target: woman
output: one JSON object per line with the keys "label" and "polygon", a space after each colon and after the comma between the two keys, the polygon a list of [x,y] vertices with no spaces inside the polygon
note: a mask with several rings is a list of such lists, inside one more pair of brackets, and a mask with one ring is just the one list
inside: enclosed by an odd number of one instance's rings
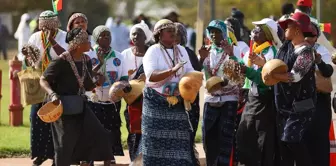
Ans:
{"label": "woman", "polygon": [[[131,28],[130,33],[130,39],[134,45],[134,46],[130,48],[123,51],[122,54],[125,60],[125,62],[130,62],[124,64],[126,69],[128,72],[129,80],[136,79],[137,79],[142,75],[144,75],[143,66],[142,68],[143,61],[143,57],[145,54],[148,48],[147,44],[151,41],[152,33],[145,22],[141,20],[141,23],[137,24],[136,24]],[[124,113],[127,127],[129,134],[127,140],[128,148],[131,161],[132,161],[136,158],[136,154],[138,150],[140,139],[141,141],[141,133],[131,133],[130,126],[130,120],[128,112],[130,110],[126,109]],[[141,99],[137,99],[137,102],[134,103],[133,106],[142,105],[142,96]],[[134,108],[137,109],[142,109],[140,108]]]}
{"label": "woman", "polygon": [[[127,81],[128,79],[125,61],[123,55],[118,52],[114,50],[110,47],[111,39],[111,34],[109,28],[102,25],[95,28],[93,32],[93,39],[96,43],[95,50],[97,56],[91,58],[91,62],[101,64],[100,69],[96,72],[104,78],[102,84],[95,88],[93,95],[96,95],[96,99],[93,97],[89,103],[90,108],[91,108],[106,130],[107,129],[112,134],[114,143],[112,145],[114,155],[120,156],[124,155],[122,146],[121,141],[121,134],[120,129],[121,125],[120,112],[121,102],[114,103],[110,102],[109,94],[109,90],[114,83],[118,81]],[[111,163],[115,163],[114,158]],[[98,62],[95,60],[99,59]]]}
{"label": "woman", "polygon": [[[176,44],[183,46],[186,50],[188,54],[192,67],[197,71],[201,71],[202,69],[196,54],[189,48],[185,46],[187,43],[187,31],[184,25],[180,23],[174,23],[177,29],[176,42]],[[191,137],[191,146],[194,147],[195,141],[196,132],[197,132],[200,115],[199,98],[199,94],[196,98],[196,99],[192,105],[192,109],[189,111],[188,112],[189,118],[193,129]],[[196,153],[193,159],[193,160],[194,165],[199,165],[199,162],[197,158],[196,159]],[[198,152],[195,150],[194,148],[195,152]]]}
{"label": "woman", "polygon": [[[46,90],[52,101],[56,103],[61,101],[63,106],[63,113],[60,119],[52,123],[52,128],[55,153],[55,162],[57,166],[69,166],[73,161],[99,160],[111,160],[113,156],[111,142],[111,134],[104,129],[92,111],[88,106],[84,93],[88,90],[92,90],[96,86],[95,83],[99,84],[102,82],[93,82],[93,80],[103,80],[100,78],[92,78],[92,65],[88,57],[83,53],[89,51],[91,45],[89,41],[87,32],[78,27],[68,32],[66,38],[66,42],[69,43],[69,49],[62,54],[62,58],[57,59],[51,62],[51,63],[43,74],[40,81],[41,86]],[[106,166],[111,163],[105,163]]]}
{"label": "woman", "polygon": [[[29,39],[28,43],[37,47],[40,51],[41,55],[39,55],[40,59],[38,60],[43,64],[40,66],[43,72],[52,60],[57,58],[63,52],[63,48],[67,48],[67,43],[65,43],[66,33],[58,28],[59,26],[59,22],[56,14],[51,11],[45,11],[40,14],[39,19],[39,28],[43,31],[39,31],[33,34]],[[49,159],[53,159],[54,155],[54,150],[53,145],[52,134],[50,128],[50,124],[44,123],[37,115],[38,110],[41,108],[44,102],[42,100],[41,103],[31,105],[30,119],[31,123],[31,157],[32,159],[36,158],[33,163],[37,166],[42,164],[45,160]],[[28,55],[26,51],[21,52],[26,56]]]}
{"label": "woman", "polygon": [[206,155],[207,165],[219,165],[228,166],[229,164],[233,142],[234,130],[234,126],[238,103],[240,85],[228,80],[223,71],[224,66],[224,62],[226,62],[230,59],[236,60],[238,55],[234,55],[233,46],[228,43],[227,38],[227,27],[223,21],[213,20],[208,24],[207,31],[212,43],[210,48],[203,47],[199,50],[200,56],[200,60],[203,65],[206,80],[214,76],[218,76],[223,78],[225,82],[230,82],[225,86],[224,86],[219,90],[214,93],[205,92],[205,98],[204,111],[202,131],[203,131],[203,144]]}
{"label": "woman", "polygon": [[312,123],[312,128],[307,133],[307,144],[309,144],[309,151],[311,156],[315,156],[312,159],[315,166],[330,166],[330,148],[329,131],[331,123],[332,114],[331,105],[331,98],[330,94],[332,90],[332,84],[330,78],[333,73],[333,67],[329,64],[331,64],[331,55],[329,51],[323,46],[317,43],[316,43],[318,38],[320,34],[320,30],[318,25],[314,23],[311,23],[312,27],[312,36],[306,37],[306,41],[316,50],[315,57],[316,71],[321,73],[315,76],[316,82],[317,93],[317,97],[316,112],[314,112],[314,117]]}
{"label": "woman", "polygon": [[[147,51],[144,57],[143,62],[144,71],[146,76],[146,87],[144,91],[142,119],[142,136],[140,150],[143,155],[143,164],[147,166],[172,165],[192,165],[192,159],[193,151],[190,146],[191,142],[190,138],[191,130],[188,115],[185,110],[182,98],[180,97],[178,89],[178,83],[181,77],[186,73],[193,71],[187,52],[183,47],[174,44],[175,42],[176,29],[174,23],[167,19],[163,19],[156,23],[153,34],[156,44],[150,47]],[[166,88],[168,93],[165,92]]]}
{"label": "woman", "polygon": [[14,36],[18,41],[18,49],[19,54],[18,59],[22,61],[24,58],[22,53],[21,52],[23,45],[27,44],[30,36],[31,35],[30,26],[29,28],[30,15],[27,13],[26,13],[21,16],[21,19],[17,29],[14,35]]}
{"label": "woman", "polygon": [[[244,62],[247,67],[243,67],[245,75],[249,80],[250,86],[248,97],[237,132],[237,146],[238,156],[240,163],[249,166],[254,166],[260,164],[264,166],[272,166],[275,164],[274,160],[275,146],[275,125],[276,113],[274,109],[273,91],[272,87],[266,86],[263,82],[261,76],[262,67],[266,62],[275,58],[278,47],[282,44],[277,34],[277,23],[271,19],[265,17],[265,19],[252,23],[256,26],[252,31],[251,37],[254,42],[253,49],[249,56],[244,57]],[[250,66],[247,64],[250,59],[254,65]]]}
{"label": "woman", "polygon": [[[310,126],[312,119],[313,111],[316,111],[316,93],[314,71],[315,69],[313,51],[312,47],[305,41],[305,35],[311,33],[310,20],[308,16],[300,12],[297,12],[287,20],[279,22],[280,26],[287,31],[285,33],[286,40],[291,40],[290,44],[284,44],[278,51],[277,58],[285,62],[288,67],[288,73],[283,74],[279,73],[272,74],[273,79],[280,80],[281,82],[275,85],[275,103],[277,110],[277,121],[278,133],[280,144],[281,165],[286,166],[293,166],[295,161],[295,166],[311,166],[312,164],[311,157],[308,152],[307,145],[303,139],[304,134]],[[269,75],[264,78],[269,80]]]}

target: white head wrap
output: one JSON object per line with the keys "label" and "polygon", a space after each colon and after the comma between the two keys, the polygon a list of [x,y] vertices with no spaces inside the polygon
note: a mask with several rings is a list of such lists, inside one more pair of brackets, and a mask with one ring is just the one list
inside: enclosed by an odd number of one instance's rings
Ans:
{"label": "white head wrap", "polygon": [[132,35],[132,32],[137,28],[139,28],[143,30],[145,34],[146,38],[145,43],[148,43],[151,39],[153,34],[146,23],[145,23],[143,19],[140,23],[134,25],[130,30],[130,39]]}

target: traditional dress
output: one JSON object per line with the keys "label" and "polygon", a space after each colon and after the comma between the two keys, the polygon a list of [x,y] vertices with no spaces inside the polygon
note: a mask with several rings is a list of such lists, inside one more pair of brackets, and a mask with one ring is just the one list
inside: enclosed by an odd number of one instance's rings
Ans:
{"label": "traditional dress", "polygon": [[[238,100],[239,94],[239,85],[229,81],[229,84],[218,91],[212,94],[205,92],[205,100],[202,131],[203,131],[203,144],[206,156],[207,165],[219,165],[228,166],[230,161],[230,157],[233,144],[234,130],[235,119],[237,111]],[[213,76],[226,77],[223,72],[224,62],[230,59],[235,59],[236,61],[239,55],[235,55],[231,57],[225,54],[223,49],[219,48],[214,44],[211,47],[210,54],[205,60],[203,64],[205,75],[205,79],[207,80]],[[210,22],[208,28],[215,28],[221,30],[224,39],[226,39],[227,30],[226,25],[221,21],[215,20]]]}
{"label": "traditional dress", "polygon": [[[114,103],[110,102],[109,94],[109,90],[112,85],[116,82],[122,80],[126,80],[128,79],[127,75],[127,71],[125,70],[124,59],[123,55],[116,51],[111,49],[108,53],[104,55],[104,63],[98,72],[105,76],[105,81],[102,86],[95,88],[95,93],[98,97],[98,101],[89,101],[89,106],[93,111],[104,127],[106,129],[112,134],[113,138],[113,145],[112,143],[113,150],[113,154],[119,156],[124,156],[121,140],[121,131],[120,133],[121,121],[120,114],[121,102]],[[109,31],[108,27],[102,26],[98,26],[93,32],[93,37],[96,44],[101,33],[105,31]],[[95,67],[99,62],[97,55],[98,49],[98,44],[95,47],[96,54],[91,57],[91,61]]]}
{"label": "traditional dress", "polygon": [[[54,151],[52,137],[51,129],[51,125],[42,121],[37,114],[38,110],[42,107],[43,103],[39,103],[37,104],[33,104],[31,108],[30,118],[31,124],[31,159],[37,158],[36,164],[39,165],[47,159],[52,159],[54,156]],[[37,47],[40,51],[41,55],[38,56],[41,58],[42,64],[42,69],[45,69],[54,58],[55,60],[58,56],[47,39],[45,35],[42,31],[38,31],[32,35],[29,39],[28,43]],[[40,17],[41,21],[40,21],[43,26],[50,26],[56,28],[58,27],[58,22],[55,21],[55,15],[50,11],[46,11],[41,13]],[[65,42],[66,36],[66,32],[62,31],[63,30],[58,29],[56,34],[54,38],[57,43],[61,46],[66,49],[69,45]]]}
{"label": "traditional dress", "polygon": [[[143,97],[141,96],[130,106],[132,110],[128,110],[129,106],[128,105],[124,113],[128,131],[129,133],[127,140],[128,148],[131,161],[133,161],[136,157],[136,156],[141,138],[141,133],[131,133],[130,127],[130,123],[131,124],[129,115],[128,111],[142,111],[142,105]],[[124,56],[125,62],[129,62],[124,64],[127,71],[131,71],[134,73],[129,73],[129,80],[136,79],[138,79],[140,75],[144,73],[143,66],[142,67],[143,61],[143,57],[135,56],[132,48],[130,48],[123,51],[122,54]],[[152,37],[152,33],[145,22],[143,21],[142,21],[138,24],[136,24],[131,28],[130,33],[130,38],[132,38],[132,34],[136,28],[140,28],[144,33],[146,38],[145,43],[146,44],[150,41]],[[140,118],[142,117],[138,117],[136,118]]]}
{"label": "traditional dress", "polygon": [[[192,131],[188,115],[184,108],[183,99],[179,96],[178,83],[180,79],[184,74],[194,70],[191,65],[186,50],[180,46],[176,46],[172,49],[165,48],[160,44],[155,44],[148,49],[143,60],[143,64],[146,77],[146,86],[144,91],[142,121],[142,137],[139,151],[143,154],[143,163],[145,166],[160,165],[165,166],[167,165],[176,166],[180,165],[189,166],[193,165],[192,160],[193,150],[190,145],[191,140],[190,135]],[[170,69],[178,63],[184,61],[188,62],[175,74],[159,82],[150,82],[149,79],[154,71],[161,71]],[[166,28],[175,28],[175,25],[170,20],[160,20],[155,26],[154,35],[158,35],[160,31]]]}
{"label": "traditional dress", "polygon": [[[57,166],[68,166],[73,162],[91,160],[105,161],[113,158],[112,151],[113,153],[112,146],[113,138],[110,132],[106,131],[96,117],[89,106],[84,96],[85,90],[92,90],[95,86],[92,80],[92,64],[86,56],[83,56],[81,62],[75,62],[69,52],[65,52],[61,55],[66,59],[61,58],[52,61],[46,70],[43,75],[45,79],[49,84],[54,92],[59,95],[63,105],[63,113],[60,119],[52,123],[52,128],[55,153],[55,162]],[[85,31],[81,30],[77,36],[70,41],[70,49],[73,49],[87,40],[88,35]]]}
{"label": "traditional dress", "polygon": [[[248,166],[261,165],[268,166],[272,166],[276,163],[274,162],[275,144],[276,146],[275,137],[275,124],[276,114],[274,106],[273,89],[265,85],[262,80],[261,75],[262,67],[258,67],[257,65],[254,65],[247,67],[245,75],[249,80],[246,80],[249,88],[248,100],[245,106],[237,132],[237,147],[239,162]],[[260,45],[254,43],[253,52],[259,56],[264,56],[267,61],[274,59],[277,52],[277,45],[281,45],[281,42],[277,35],[277,22],[267,18],[253,23],[261,28],[262,32],[258,32],[265,34],[267,41]],[[248,66],[248,57],[249,53],[244,58],[244,63]]]}
{"label": "traditional dress", "polygon": [[[315,111],[316,96],[315,85],[315,79],[314,74],[315,68],[313,59],[312,48],[308,46],[303,46],[299,48],[295,49],[291,43],[287,41],[279,50],[277,57],[278,58],[286,63],[288,67],[288,71],[292,73],[294,77],[294,81],[291,83],[279,83],[274,86],[275,100],[275,104],[277,111],[277,135],[280,141],[280,154],[282,159],[281,162],[284,165],[293,165],[294,161],[298,164],[303,165],[309,165],[311,159],[306,145],[302,140],[304,135],[311,123],[313,115],[313,111]],[[297,102],[305,102],[306,109],[301,110],[301,106],[295,106],[299,109],[294,111],[294,105],[301,105]],[[291,154],[293,153],[297,154],[294,156]]]}

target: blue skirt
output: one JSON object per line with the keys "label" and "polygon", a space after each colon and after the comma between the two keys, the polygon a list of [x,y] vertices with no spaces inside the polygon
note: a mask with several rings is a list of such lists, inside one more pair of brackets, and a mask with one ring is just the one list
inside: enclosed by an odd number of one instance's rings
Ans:
{"label": "blue skirt", "polygon": [[165,97],[161,95],[152,88],[145,88],[144,92],[142,122],[142,137],[139,150],[143,155],[143,164],[146,166],[183,166],[193,165],[192,162],[193,149],[191,147],[191,125],[189,121],[188,115],[184,108],[181,97],[178,104],[170,107]]}
{"label": "blue skirt", "polygon": [[206,159],[207,165],[211,166],[214,165],[229,166],[231,153],[232,152],[233,144],[235,121],[237,111],[238,101],[226,101],[222,106],[218,107],[211,106],[209,103],[205,103],[204,107],[203,124],[202,128],[203,136],[203,144],[206,155]]}

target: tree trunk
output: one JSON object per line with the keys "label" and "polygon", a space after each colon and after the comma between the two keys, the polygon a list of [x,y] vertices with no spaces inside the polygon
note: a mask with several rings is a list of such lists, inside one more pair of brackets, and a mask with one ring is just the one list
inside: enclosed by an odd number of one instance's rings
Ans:
{"label": "tree trunk", "polygon": [[134,16],[134,12],[136,5],[136,1],[134,0],[126,0],[127,6],[126,4],[127,15],[128,19],[132,19]]}

